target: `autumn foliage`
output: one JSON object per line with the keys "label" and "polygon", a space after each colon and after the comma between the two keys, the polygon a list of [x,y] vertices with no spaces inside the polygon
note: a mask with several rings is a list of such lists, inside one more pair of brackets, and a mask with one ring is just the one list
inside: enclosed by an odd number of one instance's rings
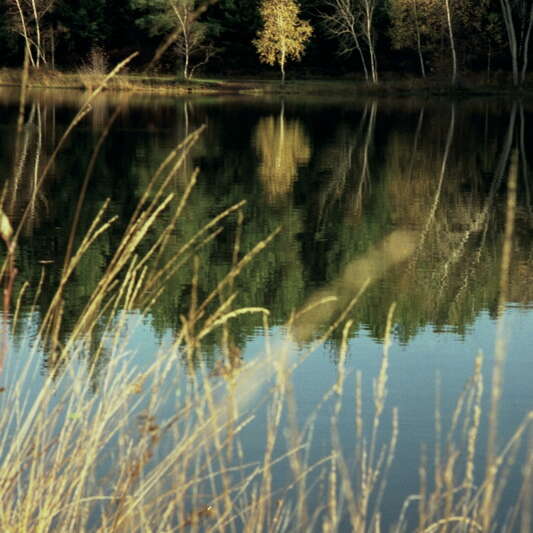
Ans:
{"label": "autumn foliage", "polygon": [[263,0],[259,10],[263,24],[262,28],[258,33],[258,38],[253,42],[258,52],[261,62],[271,65],[279,64],[282,75],[282,84],[285,80],[285,65],[288,59],[300,60],[304,53],[306,44],[312,34],[313,29],[309,23],[299,18],[300,7],[296,1],[290,0]]}

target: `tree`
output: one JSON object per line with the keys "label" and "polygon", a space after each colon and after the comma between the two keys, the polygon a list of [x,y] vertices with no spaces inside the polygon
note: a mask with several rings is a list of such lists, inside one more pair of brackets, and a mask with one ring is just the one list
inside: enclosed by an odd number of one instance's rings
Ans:
{"label": "tree", "polygon": [[148,30],[151,35],[173,35],[174,49],[183,62],[183,75],[184,79],[190,79],[197,68],[207,63],[216,51],[213,45],[207,41],[208,25],[198,21],[198,8],[196,0],[131,0],[131,4],[140,14],[137,20],[138,25]]}
{"label": "tree", "polygon": [[529,44],[533,26],[533,2],[530,0],[501,0],[501,4],[511,57],[512,62],[513,82],[516,87],[525,81],[525,77],[528,65],[529,48]]}
{"label": "tree", "polygon": [[361,44],[362,36],[360,18],[354,9],[352,0],[329,0],[325,6],[330,9],[328,13],[322,13],[322,19],[327,31],[330,36],[339,40],[339,51],[340,55],[351,55],[355,49],[359,54],[364,73],[365,81],[369,81],[369,73],[366,58]]}
{"label": "tree", "polygon": [[[375,13],[377,5],[377,0],[327,0],[326,5],[328,12],[322,14],[322,19],[329,34],[340,40],[340,54],[350,54],[356,49],[361,59],[365,77],[367,81],[371,78],[373,83],[378,83],[378,70],[375,49]],[[366,56],[363,46],[366,50]]]}
{"label": "tree", "polygon": [[[389,14],[391,22],[390,33],[392,47],[398,49],[405,48],[417,51],[423,78],[425,77],[426,65],[431,62],[434,66],[440,63],[446,65],[451,64],[452,84],[456,83],[459,65],[464,66],[467,57],[481,53],[490,53],[498,38],[497,25],[493,19],[488,0],[389,0]],[[475,63],[479,64],[477,55]]]}
{"label": "tree", "polygon": [[111,27],[108,15],[108,0],[58,0],[54,12],[54,22],[56,38],[56,57],[60,63],[65,60],[70,61],[76,57],[78,64],[81,58],[87,58],[93,50],[100,48],[107,50],[107,38],[110,33],[120,30]]}
{"label": "tree", "polygon": [[[194,0],[167,0],[175,17],[175,23],[177,27],[179,36],[175,44],[179,56],[183,58],[183,75],[184,79],[188,79],[193,76],[194,70],[208,62],[215,52],[215,48],[210,44],[206,44],[207,26],[196,21]],[[192,58],[198,58],[193,66],[191,63]]]}
{"label": "tree", "polygon": [[306,44],[312,34],[313,30],[309,22],[299,19],[300,5],[294,0],[262,0],[260,11],[263,27],[258,33],[258,38],[252,42],[257,50],[261,61],[270,65],[279,64],[282,76],[282,85],[285,81],[285,66],[288,59],[300,60],[304,52]]}
{"label": "tree", "polygon": [[454,8],[454,24],[457,28],[457,50],[463,57],[463,62],[466,67],[478,68],[481,64],[480,59],[485,59],[487,80],[490,80],[493,56],[500,53],[505,42],[505,31],[503,19],[500,10],[499,0],[470,0],[462,2],[456,2]]}
{"label": "tree", "polygon": [[8,16],[10,20],[12,30],[21,35],[24,39],[25,47],[29,62],[32,66],[39,67],[41,63],[46,63],[45,44],[45,28],[43,28],[43,19],[52,9],[56,0],[8,0],[7,4],[8,10]]}
{"label": "tree", "polygon": [[389,5],[389,12],[391,21],[390,32],[392,47],[396,49],[409,48],[416,48],[418,55],[422,77],[426,78],[426,70],[422,40],[422,34],[420,28],[420,17],[418,4],[419,0],[390,0]]}
{"label": "tree", "polygon": [[363,32],[369,52],[371,69],[372,80],[373,84],[378,82],[378,75],[377,60],[375,52],[375,44],[374,21],[377,0],[361,0],[361,7],[363,14],[363,25],[364,29]]}
{"label": "tree", "polygon": [[450,44],[450,48],[452,56],[452,85],[455,85],[457,80],[457,57],[452,19],[450,4],[450,0],[445,0],[446,14],[448,29]]}
{"label": "tree", "polygon": [[423,77],[429,63],[433,62],[438,51],[445,39],[446,28],[447,24],[444,0],[389,0],[388,6],[391,23],[389,31],[393,49],[417,49]]}

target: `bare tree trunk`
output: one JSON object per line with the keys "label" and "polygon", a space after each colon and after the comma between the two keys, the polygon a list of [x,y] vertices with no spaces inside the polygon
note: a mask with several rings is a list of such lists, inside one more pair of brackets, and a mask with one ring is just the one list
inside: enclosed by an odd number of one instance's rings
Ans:
{"label": "bare tree trunk", "polygon": [[365,30],[365,35],[369,51],[372,82],[375,84],[379,82],[378,78],[377,61],[375,51],[373,29],[373,20],[375,5],[373,0],[364,0]]}
{"label": "bare tree trunk", "polygon": [[356,25],[355,17],[353,12],[353,8],[349,1],[343,0],[337,0],[336,5],[337,12],[336,16],[344,19],[344,23],[350,34],[360,57],[364,73],[365,81],[369,82],[369,70],[367,64],[367,60],[361,46]]}
{"label": "bare tree trunk", "polygon": [[450,4],[450,0],[446,0],[446,8],[448,27],[449,33],[450,45],[452,56],[452,85],[456,86],[457,78],[457,60],[455,44],[451,15]]}
{"label": "bare tree trunk", "polygon": [[364,73],[365,81],[369,81],[369,75],[368,68],[366,63],[366,59],[362,50],[359,44],[357,44],[357,48],[359,52],[363,68]]}
{"label": "bare tree trunk", "polygon": [[170,1],[169,4],[174,12],[180,29],[179,28],[183,41],[183,47],[182,51],[184,64],[183,69],[183,76],[185,80],[189,79],[190,48],[190,36],[189,29],[190,23],[187,11],[181,12],[174,2]]}
{"label": "bare tree trunk", "polygon": [[426,78],[426,74],[424,60],[422,52],[420,31],[418,19],[417,0],[413,0],[413,4],[415,21],[415,25],[417,40],[417,48],[421,70],[422,77],[425,79]]}
{"label": "bare tree trunk", "polygon": [[19,0],[15,0],[15,2],[20,18],[23,37],[25,41],[25,45],[28,55],[28,59],[32,66],[35,66],[35,61],[31,49],[31,40],[28,31],[24,14]]}
{"label": "bare tree trunk", "polygon": [[184,67],[183,71],[184,79],[187,80],[189,79],[189,69],[190,53],[188,40],[189,39],[185,38],[185,46],[184,63]]}
{"label": "bare tree trunk", "polygon": [[280,61],[281,75],[282,73],[281,84],[284,85],[285,83],[285,66],[286,58],[285,47],[283,47],[281,56]]}
{"label": "bare tree trunk", "polygon": [[360,41],[361,38],[367,39],[364,13],[366,4],[362,4],[360,0],[324,0],[325,7],[328,7],[330,12],[320,14],[330,36],[339,39],[340,46],[339,49],[341,55],[345,54],[350,55],[355,48],[359,54],[366,82],[370,80],[368,61]]}
{"label": "bare tree trunk", "polygon": [[[285,37],[282,37],[281,55],[280,59],[281,79],[281,84],[284,85],[285,83],[285,73],[286,51],[286,44]],[[281,27],[283,26],[283,22],[280,16],[278,14],[278,26]]]}
{"label": "bare tree trunk", "polygon": [[185,57],[183,71],[183,75],[185,80],[189,80],[189,72],[188,68],[189,64],[189,58],[187,54]]}
{"label": "bare tree trunk", "polygon": [[35,2],[35,0],[32,0],[32,6],[33,14],[35,22],[36,40],[35,47],[36,45],[36,67],[40,67],[40,59],[42,58],[44,63],[46,62],[43,53],[41,45],[41,34],[40,27],[39,16]]}
{"label": "bare tree trunk", "polygon": [[369,72],[366,59],[360,43],[359,38],[355,29],[355,27],[352,27],[350,32],[352,36],[355,46],[359,54],[361,61],[364,73],[365,81],[369,82]]}
{"label": "bare tree trunk", "polygon": [[377,59],[375,53],[374,43],[372,41],[369,45],[370,51],[371,68],[372,78],[372,83],[377,84],[379,80],[378,76]]}
{"label": "bare tree trunk", "polygon": [[47,64],[47,40],[46,35],[43,31],[42,26],[43,17],[53,8],[54,0],[8,0],[7,4],[11,4],[11,9],[7,12],[11,18],[11,22],[15,27],[15,31],[21,35],[25,41],[25,45],[28,50],[30,64],[34,67],[38,67],[42,64]]}
{"label": "bare tree trunk", "polygon": [[51,43],[50,48],[51,58],[52,70],[55,70],[55,32],[53,27],[52,26],[51,33]]}
{"label": "bare tree trunk", "polygon": [[184,43],[185,48],[184,67],[184,76],[185,80],[189,80],[190,76],[190,71],[191,45],[191,37],[190,28],[189,13],[185,12],[182,18],[182,24]]}
{"label": "bare tree trunk", "polygon": [[508,42],[510,50],[512,62],[513,82],[515,86],[519,86],[518,63],[518,48],[511,7],[509,0],[501,0],[501,4],[503,13],[504,21],[508,38]]}
{"label": "bare tree trunk", "polygon": [[528,65],[529,53],[529,45],[533,24],[533,4],[532,4],[529,16],[528,26],[524,41],[523,62],[522,66],[521,79],[521,83],[525,83],[526,74]]}

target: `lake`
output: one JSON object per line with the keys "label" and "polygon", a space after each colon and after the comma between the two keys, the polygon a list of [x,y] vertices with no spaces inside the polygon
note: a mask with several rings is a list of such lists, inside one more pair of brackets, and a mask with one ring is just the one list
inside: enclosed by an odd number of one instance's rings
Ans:
{"label": "lake", "polygon": [[[101,95],[65,140],[60,140],[86,98],[80,92],[31,91],[26,107],[24,127],[17,133],[18,93],[4,88],[0,92],[0,164],[4,213],[19,232],[14,259],[13,291],[1,314],[5,333],[1,400],[3,411],[10,408],[14,388],[24,397],[21,420],[47,384],[54,383],[50,409],[74,392],[70,380],[83,378],[94,409],[106,394],[108,373],[157,381],[151,365],[161,354],[176,348],[176,363],[161,374],[160,404],[152,409],[149,399],[138,400],[132,418],[148,410],[161,426],[175,415],[175,395],[186,404],[209,384],[218,389],[215,404],[236,390],[240,440],[221,467],[262,464],[277,419],[269,486],[272,490],[264,530],[356,530],[365,500],[367,529],[389,531],[404,512],[404,531],[421,521],[420,531],[479,531],[478,524],[456,516],[483,516],[486,457],[498,454],[533,408],[533,219],[531,155],[533,121],[531,103],[502,98],[414,98],[199,96],[191,98],[114,94]],[[511,445],[509,471],[492,513],[495,530],[528,531],[532,503],[532,446]],[[198,512],[198,503],[224,507],[213,494],[228,493],[223,481],[205,481],[171,524],[203,530],[251,530],[245,512],[232,522],[220,509]],[[142,197],[155,205],[139,210],[157,214],[136,246],[134,263],[121,265],[115,253]],[[181,158],[167,161],[164,194],[158,196],[149,183],[161,164],[188,134],[196,137]],[[64,264],[84,242],[93,222],[114,219],[91,243],[64,280]],[[291,369],[279,404],[269,405],[269,392],[280,366]],[[247,509],[254,507],[255,484],[241,483],[248,488],[230,497]],[[149,470],[173,447],[171,436],[153,446]],[[103,524],[100,511],[89,510],[85,524],[95,529]],[[355,492],[374,486],[367,500],[348,491],[345,480],[351,480]],[[415,499],[403,508],[406,498],[421,491],[425,507]],[[488,415],[492,405],[500,413],[497,427]],[[107,458],[95,470],[101,474],[115,462]],[[142,266],[152,265],[164,274],[151,276]],[[260,365],[267,355],[274,365],[268,370]],[[122,281],[125,288],[116,298],[110,296]],[[201,229],[226,210],[217,225]],[[516,502],[522,511],[515,516],[508,512]],[[7,439],[0,455],[9,458]],[[477,501],[470,493],[482,488]],[[438,523],[441,516],[456,518]]]}

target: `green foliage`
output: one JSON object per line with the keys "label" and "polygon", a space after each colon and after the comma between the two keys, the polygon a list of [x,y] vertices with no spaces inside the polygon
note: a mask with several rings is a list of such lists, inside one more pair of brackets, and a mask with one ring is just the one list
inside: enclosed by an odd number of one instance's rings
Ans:
{"label": "green foliage", "polygon": [[106,21],[105,12],[106,0],[59,0],[54,14],[56,30],[57,49],[60,61],[65,61],[67,57],[74,55],[78,57],[80,62],[85,59],[93,47],[103,45],[107,36],[111,30]]}
{"label": "green foliage", "polygon": [[144,30],[151,36],[169,33],[174,27],[173,18],[171,14],[168,0],[129,0],[130,6],[134,10],[135,18],[135,23]]}
{"label": "green foliage", "polygon": [[446,37],[446,16],[444,3],[437,0],[389,0],[390,34],[392,46],[397,49],[407,48],[416,50],[417,42],[417,29],[420,36],[423,51],[432,51],[439,46],[439,41]]}
{"label": "green foliage", "polygon": [[[393,48],[416,51],[420,38],[420,49],[434,70],[441,71],[447,61],[448,34],[444,2],[437,0],[388,0],[388,7],[390,22],[389,34]],[[486,66],[487,54],[495,55],[500,52],[504,41],[503,26],[500,7],[494,0],[451,0],[452,21],[461,67],[475,70]]]}
{"label": "green foliage", "polygon": [[19,50],[19,46],[17,42],[17,36],[11,31],[7,14],[7,5],[6,0],[0,0],[0,57],[2,57],[2,63],[0,63],[0,67],[11,64],[14,60],[17,52]]}
{"label": "green foliage", "polygon": [[175,43],[173,49],[182,62],[183,66],[183,78],[189,79],[196,68],[207,63],[217,50],[209,41],[210,25],[198,21],[196,11],[199,7],[197,0],[160,0],[153,2],[146,0],[130,0],[132,8],[138,12],[137,24],[152,36],[173,34]]}
{"label": "green foliage", "polygon": [[247,70],[254,70],[257,63],[255,54],[249,44],[255,36],[260,26],[260,19],[256,4],[247,0],[220,0],[208,9],[203,18],[209,25],[209,30],[220,52],[214,62],[218,71],[225,74],[232,71]]}

